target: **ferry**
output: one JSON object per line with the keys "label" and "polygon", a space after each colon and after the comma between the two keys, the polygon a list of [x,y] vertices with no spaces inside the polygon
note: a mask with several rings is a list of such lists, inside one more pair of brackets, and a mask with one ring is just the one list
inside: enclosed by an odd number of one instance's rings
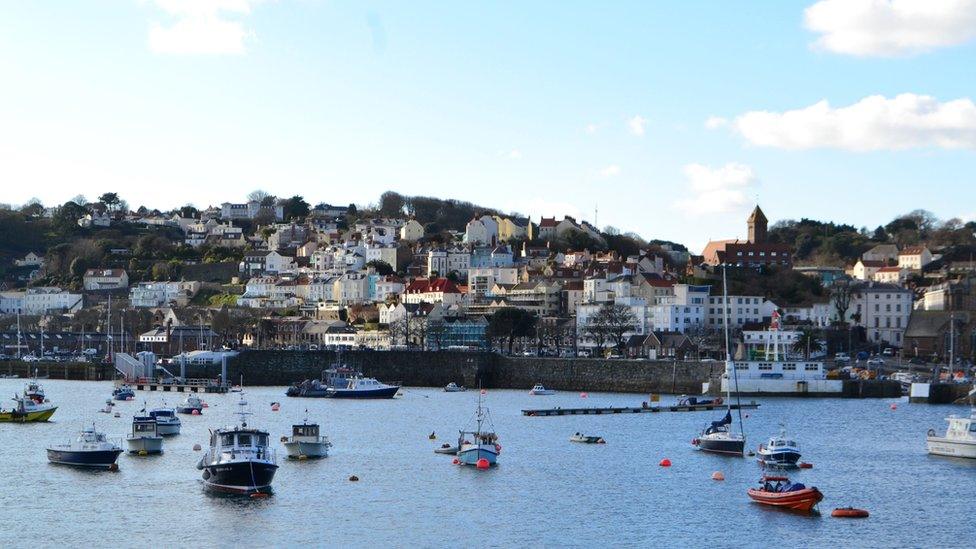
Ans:
{"label": "ferry", "polygon": [[83,429],[74,442],[53,446],[46,449],[49,461],[52,463],[83,467],[113,469],[117,469],[116,460],[123,451],[121,447],[107,440],[104,434],[96,431],[94,425]]}
{"label": "ferry", "polygon": [[266,431],[248,427],[246,419],[250,413],[246,411],[246,402],[241,392],[239,417],[240,425],[216,429],[211,432],[209,449],[197,464],[197,468],[201,470],[204,486],[209,490],[216,492],[247,495],[270,494],[272,481],[278,468],[275,451],[269,445],[269,436]]}

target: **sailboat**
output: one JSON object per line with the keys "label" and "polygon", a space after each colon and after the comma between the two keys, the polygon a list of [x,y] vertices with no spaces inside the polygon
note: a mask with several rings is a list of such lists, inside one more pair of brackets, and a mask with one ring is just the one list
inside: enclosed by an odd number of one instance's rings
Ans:
{"label": "sailboat", "polygon": [[[482,399],[484,392],[480,390],[478,400],[478,405],[476,413],[476,429],[472,431],[460,430],[457,448],[458,463],[465,465],[473,465],[479,468],[485,468],[496,465],[498,455],[502,448],[497,442],[498,438],[491,425],[488,409],[484,407]],[[490,425],[488,429],[484,428],[486,423]]]}
{"label": "sailboat", "polygon": [[[710,423],[697,438],[693,439],[693,443],[699,450],[726,455],[743,456],[746,439],[742,419],[741,408],[737,409],[740,429],[739,433],[734,431],[732,412],[731,389],[731,383],[726,383],[726,392],[727,412],[722,419]],[[728,380],[734,380],[738,400],[738,386],[736,373],[730,350],[727,285],[725,268],[723,265],[723,315],[725,335],[726,358],[725,363],[725,374]]]}

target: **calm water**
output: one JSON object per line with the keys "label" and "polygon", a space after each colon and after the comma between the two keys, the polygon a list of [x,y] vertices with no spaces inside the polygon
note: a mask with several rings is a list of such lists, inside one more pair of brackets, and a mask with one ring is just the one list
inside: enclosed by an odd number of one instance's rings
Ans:
{"label": "calm water", "polygon": [[[745,420],[752,448],[784,421],[799,438],[812,469],[793,474],[795,479],[824,491],[823,516],[799,517],[752,504],[744,492],[761,474],[754,460],[705,455],[688,444],[706,421],[719,418],[720,413],[534,418],[520,416],[522,407],[639,404],[640,395],[592,394],[584,401],[576,393],[534,398],[525,391],[490,391],[487,398],[503,450],[498,468],[484,472],[452,465],[451,458],[431,452],[472,419],[477,392],[447,394],[437,389],[409,389],[396,400],[368,402],[285,398],[281,387],[249,389],[253,425],[269,430],[273,440],[290,433],[290,424],[301,421],[305,407],[335,444],[329,459],[294,463],[281,458],[272,499],[246,500],[208,495],[200,485],[193,443],[207,444],[208,428],[232,423],[237,395],[207,395],[210,407],[199,417],[183,416],[183,434],[165,441],[165,455],[153,457],[120,456],[120,472],[92,472],[47,464],[44,446],[68,441],[86,420],[119,439],[145,398],[151,406],[162,403],[162,393],[138,393],[138,401],[117,404],[121,419],[97,412],[111,392],[110,383],[44,381],[48,397],[60,406],[51,424],[0,424],[3,463],[0,467],[0,547],[69,545],[74,546],[292,546],[301,544],[359,546],[437,546],[471,544],[482,546],[593,546],[598,544],[688,546],[933,546],[972,545],[976,529],[972,505],[976,498],[976,463],[926,456],[923,438],[928,427],[942,428],[945,414],[967,412],[961,407],[900,404],[893,412],[888,401],[768,399]],[[831,508],[849,505],[870,509],[871,518],[859,521],[830,518]],[[607,445],[578,445],[567,440],[577,430],[606,437]],[[22,390],[23,380],[0,380],[0,395]],[[709,479],[713,470],[725,473],[724,483]],[[657,466],[664,456],[673,460],[671,469]],[[274,400],[283,403],[280,412],[269,411]],[[430,431],[438,432],[438,441],[428,441]],[[177,405],[178,395],[169,395],[169,405]]]}

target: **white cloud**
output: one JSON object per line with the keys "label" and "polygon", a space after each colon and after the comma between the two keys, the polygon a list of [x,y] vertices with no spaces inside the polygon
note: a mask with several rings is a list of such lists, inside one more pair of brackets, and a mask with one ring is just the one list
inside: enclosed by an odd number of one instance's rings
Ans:
{"label": "white cloud", "polygon": [[833,108],[824,100],[804,108],[782,112],[754,111],[745,113],[735,119],[734,128],[753,145],[796,150],[816,148],[831,148],[856,151],[895,150],[929,147],[937,147],[950,149],[976,148],[976,105],[968,97],[941,103],[933,97],[908,93],[889,99],[882,96],[869,96],[847,107]]}
{"label": "white cloud", "polygon": [[599,126],[595,123],[591,123],[586,125],[585,129],[586,133],[591,134],[596,133],[599,128]]}
{"label": "white cloud", "polygon": [[259,0],[153,0],[154,4],[171,18],[170,23],[162,24],[157,22],[151,23],[148,40],[150,50],[156,53],[184,55],[189,54],[209,54],[213,55],[236,54],[243,54],[246,48],[245,43],[251,34],[240,20],[229,19],[234,17],[239,18],[250,14],[252,6]]}
{"label": "white cloud", "polygon": [[604,168],[600,172],[601,177],[613,177],[618,175],[622,172],[620,166],[613,164],[615,165],[610,165]]}
{"label": "white cloud", "polygon": [[628,120],[627,124],[632,134],[639,136],[643,136],[645,133],[645,129],[647,121],[646,119],[639,115],[636,115]]}
{"label": "white cloud", "polygon": [[721,167],[715,168],[696,163],[687,165],[683,169],[687,182],[687,197],[678,200],[672,205],[677,209],[693,215],[713,214],[730,212],[745,207],[749,202],[747,193],[755,183],[755,174],[749,166],[737,163],[728,163]]}
{"label": "white cloud", "polygon": [[515,150],[511,150],[508,154],[509,159],[520,159],[522,158],[522,154],[520,150],[514,149]]}
{"label": "white cloud", "polygon": [[805,27],[821,35],[813,46],[832,52],[860,56],[894,56],[907,55],[960,44],[976,38],[976,0],[820,0],[805,10]]}
{"label": "white cloud", "polygon": [[704,126],[708,129],[717,129],[725,126],[728,124],[728,120],[722,117],[712,116],[707,119]]}

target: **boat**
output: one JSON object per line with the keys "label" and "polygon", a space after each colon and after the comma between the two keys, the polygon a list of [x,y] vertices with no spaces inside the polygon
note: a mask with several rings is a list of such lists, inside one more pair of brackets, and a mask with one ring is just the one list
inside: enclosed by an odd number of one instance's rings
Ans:
{"label": "boat", "polygon": [[282,441],[286,449],[288,457],[297,459],[316,458],[322,458],[327,457],[329,449],[332,445],[327,436],[320,435],[320,428],[318,424],[308,422],[306,409],[306,417],[302,424],[294,424],[291,437],[283,437]]}
{"label": "boat", "polygon": [[179,435],[181,427],[181,420],[177,417],[175,409],[171,408],[162,407],[149,410],[148,415],[156,421],[157,425],[158,434],[162,436]]}
{"label": "boat", "polygon": [[27,383],[24,390],[24,396],[32,400],[37,403],[43,403],[46,399],[45,393],[42,386],[38,382],[36,375],[36,369],[35,374]]}
{"label": "boat", "polygon": [[751,499],[758,503],[809,514],[823,498],[823,494],[815,487],[807,487],[801,483],[791,483],[787,477],[779,476],[765,476],[760,479],[760,488],[750,488],[747,493]]}
{"label": "boat", "polygon": [[130,434],[126,437],[127,447],[130,454],[146,455],[149,454],[158,454],[162,453],[162,448],[163,438],[158,431],[156,419],[150,416],[134,416]]}
{"label": "boat", "polygon": [[6,410],[0,409],[0,422],[17,422],[21,423],[34,422],[48,422],[58,408],[50,403],[38,402],[30,398],[15,396],[13,399],[16,404],[11,410]]}
{"label": "boat", "polygon": [[584,435],[578,432],[568,439],[572,442],[591,444],[605,444],[605,440],[601,437],[597,436],[592,436]]}
{"label": "boat", "polygon": [[203,407],[203,402],[199,397],[193,394],[189,394],[184,400],[176,409],[177,413],[184,414],[202,413]]}
{"label": "boat", "polygon": [[336,361],[332,367],[323,371],[321,380],[306,380],[294,384],[286,390],[286,396],[313,398],[362,398],[367,399],[394,398],[401,386],[381,383],[374,378],[366,377],[359,371],[342,364],[340,351],[336,357]]}
{"label": "boat", "polygon": [[[692,444],[702,451],[726,455],[742,457],[746,441],[742,419],[741,407],[738,408],[740,431],[736,432],[733,426],[731,392],[731,384],[726,384],[727,413],[721,420],[711,422],[697,437],[692,440]],[[728,308],[726,306],[725,311],[724,325],[725,345],[726,350],[725,373],[730,379],[737,380],[736,370],[730,353]],[[727,302],[727,291],[726,274],[723,267],[723,300]]]}
{"label": "boat", "polygon": [[240,418],[239,425],[212,430],[208,450],[197,464],[197,468],[201,470],[204,486],[211,491],[224,493],[250,495],[271,493],[271,484],[278,466],[274,449],[269,446],[269,434],[265,431],[249,427],[247,421],[246,401],[242,392],[237,414]]}
{"label": "boat", "polygon": [[361,399],[378,399],[393,398],[401,387],[397,385],[388,385],[380,382],[373,378],[356,376],[348,379],[345,387],[330,387],[325,396],[326,398]]}
{"label": "boat", "polygon": [[117,468],[116,461],[123,450],[119,445],[109,442],[104,434],[96,431],[93,423],[92,427],[85,427],[74,441],[66,444],[51,446],[46,449],[49,461],[52,463],[82,467],[113,469]]}
{"label": "boat", "polygon": [[114,404],[112,400],[113,399],[107,399],[104,407],[98,410],[101,413],[112,413],[113,411]]}
{"label": "boat", "polygon": [[486,424],[491,425],[490,415],[488,409],[482,405],[483,392],[479,391],[478,404],[475,417],[476,427],[473,431],[459,431],[457,458],[459,464],[476,466],[480,468],[486,468],[497,464],[497,459],[502,447],[497,443],[498,438],[492,427],[486,428]]}
{"label": "boat", "polygon": [[458,451],[458,447],[452,445],[448,443],[444,443],[441,447],[435,449],[434,452],[438,454],[456,455]]}
{"label": "boat", "polygon": [[[934,455],[976,459],[976,406],[971,406],[969,417],[960,417],[953,415],[947,417],[948,426],[944,436],[938,436],[934,429],[930,429],[926,438],[928,453]],[[970,400],[976,395],[976,387],[969,392]]]}
{"label": "boat", "polygon": [[541,384],[536,384],[529,392],[530,395],[537,396],[544,396],[553,395],[557,392],[551,389],[547,389]]}
{"label": "boat", "polygon": [[135,398],[135,394],[132,388],[127,384],[123,384],[113,390],[113,399],[120,401],[126,401],[131,400]]}
{"label": "boat", "polygon": [[455,382],[450,382],[444,389],[445,392],[465,392],[467,389],[463,386],[458,386]]}
{"label": "boat", "polygon": [[320,398],[326,397],[330,389],[328,385],[322,383],[320,380],[315,379],[311,380],[307,380],[291,385],[286,391],[286,396],[293,397]]}
{"label": "boat", "polygon": [[795,468],[801,456],[799,445],[792,439],[786,436],[785,427],[781,426],[780,433],[771,437],[767,442],[759,445],[757,452],[757,460],[765,466],[788,468]]}

